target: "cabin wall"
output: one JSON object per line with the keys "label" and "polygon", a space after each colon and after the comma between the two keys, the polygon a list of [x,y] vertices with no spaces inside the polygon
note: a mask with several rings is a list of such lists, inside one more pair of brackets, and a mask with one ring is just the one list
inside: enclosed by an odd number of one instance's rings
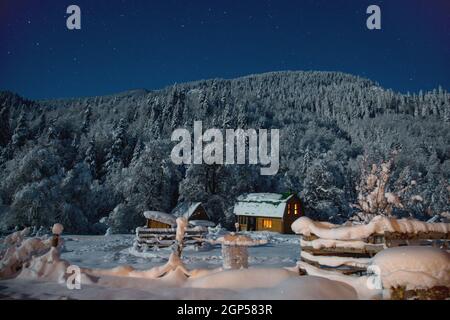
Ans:
{"label": "cabin wall", "polygon": [[244,216],[236,216],[237,223],[239,223],[240,231],[248,231],[248,217]]}
{"label": "cabin wall", "polygon": [[167,229],[172,228],[172,226],[158,221],[147,219],[147,228],[156,229]]}
{"label": "cabin wall", "polygon": [[281,218],[259,217],[238,216],[237,221],[239,224],[241,231],[250,231],[250,220],[255,218],[255,231],[267,231],[278,232],[283,233],[283,221]]}
{"label": "cabin wall", "polygon": [[210,220],[207,214],[205,209],[201,206],[199,206],[191,216],[189,219],[190,220],[205,220],[209,221]]}
{"label": "cabin wall", "polygon": [[303,215],[303,213],[301,203],[298,197],[294,196],[288,201],[286,206],[285,211],[283,218],[283,233],[288,234],[292,234],[294,233],[291,228],[292,223],[296,220]]}
{"label": "cabin wall", "polygon": [[283,231],[283,223],[281,218],[276,218],[258,217],[257,220],[257,230],[260,231],[267,231],[278,232],[282,233]]}

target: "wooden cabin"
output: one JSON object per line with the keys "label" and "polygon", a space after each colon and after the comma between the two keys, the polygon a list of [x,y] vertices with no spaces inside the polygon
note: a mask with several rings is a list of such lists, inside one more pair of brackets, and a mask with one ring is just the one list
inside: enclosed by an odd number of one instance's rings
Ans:
{"label": "wooden cabin", "polygon": [[176,217],[170,214],[162,212],[156,211],[147,211],[143,213],[146,220],[146,228],[153,229],[166,229],[175,228],[176,226]]}
{"label": "wooden cabin", "polygon": [[303,214],[300,200],[296,195],[292,194],[288,195],[284,194],[264,193],[253,193],[243,195],[237,198],[237,201],[234,207],[234,212],[241,231],[271,231],[286,234],[292,234],[291,224]]}
{"label": "wooden cabin", "polygon": [[196,226],[211,227],[215,226],[207,212],[201,202],[181,202],[173,209],[171,214],[176,218],[181,217],[185,217],[191,226]]}

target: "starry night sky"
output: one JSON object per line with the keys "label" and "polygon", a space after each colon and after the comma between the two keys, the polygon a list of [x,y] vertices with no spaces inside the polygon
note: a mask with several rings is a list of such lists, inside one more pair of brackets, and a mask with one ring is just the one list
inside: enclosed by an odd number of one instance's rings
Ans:
{"label": "starry night sky", "polygon": [[[397,0],[393,1],[365,0],[290,0],[131,0],[127,1],[105,0],[0,0],[0,90],[11,90],[29,98],[40,99],[46,98],[103,95],[138,88],[157,89],[175,83],[219,77],[232,78],[243,75],[281,70],[315,70],[340,71],[360,75],[379,82],[382,86],[403,92],[433,89],[440,85],[450,91],[450,0]],[[380,5],[382,12],[382,31],[369,31],[366,27],[366,8],[371,4]],[[82,31],[69,31],[66,27],[66,8],[72,4],[80,5],[82,13]]]}

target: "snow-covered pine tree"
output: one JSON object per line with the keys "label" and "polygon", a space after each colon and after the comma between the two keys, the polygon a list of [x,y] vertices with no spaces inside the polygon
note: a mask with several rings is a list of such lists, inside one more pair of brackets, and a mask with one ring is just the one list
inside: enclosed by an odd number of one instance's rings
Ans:
{"label": "snow-covered pine tree", "polygon": [[10,125],[9,120],[10,122],[10,108],[6,106],[0,106],[0,147],[5,147],[9,143],[11,138]]}
{"label": "snow-covered pine tree", "polygon": [[90,124],[91,120],[92,113],[92,109],[90,104],[88,104],[83,113],[83,121],[81,131],[82,134],[86,135],[89,131]]}
{"label": "snow-covered pine tree", "polygon": [[25,113],[23,112],[22,112],[17,122],[17,124],[12,137],[11,143],[14,148],[18,148],[24,145],[28,137],[29,131],[29,129]]}
{"label": "snow-covered pine tree", "polygon": [[303,157],[302,166],[301,171],[302,169],[302,173],[306,173],[307,170],[312,160],[312,155],[308,145],[308,147],[306,149]]}
{"label": "snow-covered pine tree", "polygon": [[52,118],[49,122],[46,134],[47,141],[50,142],[57,139],[59,134],[58,131],[58,129],[56,127],[56,123],[57,119],[56,118]]}
{"label": "snow-covered pine tree", "polygon": [[96,148],[95,136],[92,136],[92,137],[89,142],[88,148],[86,149],[84,161],[87,165],[94,179],[98,178],[97,177],[97,173]]}
{"label": "snow-covered pine tree", "polygon": [[123,150],[125,146],[126,140],[126,120],[123,118],[121,118],[118,124],[113,133],[113,143],[108,154],[107,154],[105,166],[106,172],[113,170],[116,166],[120,167],[123,163]]}
{"label": "snow-covered pine tree", "polygon": [[44,133],[45,133],[47,126],[47,118],[46,113],[47,112],[43,111],[42,112],[39,116],[39,118],[37,122],[36,128],[34,131],[34,135],[35,137],[39,137]]}

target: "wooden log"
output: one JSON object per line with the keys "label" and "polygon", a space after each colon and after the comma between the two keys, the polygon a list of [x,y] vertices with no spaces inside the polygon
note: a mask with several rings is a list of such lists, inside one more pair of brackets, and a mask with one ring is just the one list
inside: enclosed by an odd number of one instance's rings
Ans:
{"label": "wooden log", "polygon": [[[176,228],[137,228],[135,233],[141,233],[143,234],[148,233],[176,233]],[[206,233],[209,231],[205,228],[198,227],[196,228],[188,228],[185,233]]]}
{"label": "wooden log", "polygon": [[317,262],[309,260],[303,257],[301,257],[301,261],[302,261],[318,268],[329,271],[335,271],[341,273],[345,275],[354,275],[356,274],[361,275],[366,273],[366,268],[349,266],[332,267],[323,265]]}
{"label": "wooden log", "polygon": [[[386,240],[450,240],[450,233],[436,232],[425,232],[411,233],[389,232],[387,231],[381,234],[373,234],[368,237],[364,239],[358,239],[371,244],[381,244],[386,242]],[[315,235],[308,236],[300,235],[306,241],[312,241],[320,238]]]}
{"label": "wooden log", "polygon": [[388,239],[390,240],[386,240],[386,247],[410,246],[431,246],[445,249],[446,248],[448,247],[448,243],[449,241],[445,239],[443,240],[437,240],[429,239],[425,240],[421,239]]}
{"label": "wooden log", "polygon": [[407,288],[403,287],[390,288],[391,300],[448,300],[450,297],[450,288],[445,286],[436,286],[431,288],[427,289],[405,290]]}
{"label": "wooden log", "polygon": [[[173,234],[140,234],[136,237],[141,238],[152,238],[171,239],[175,239],[177,235]],[[202,238],[206,237],[205,236],[205,234],[188,234],[190,235],[185,235],[185,239]]]}
{"label": "wooden log", "polygon": [[448,233],[436,232],[427,232],[409,233],[387,232],[385,232],[384,236],[386,240],[449,240],[450,238],[450,234]]}
{"label": "wooden log", "polygon": [[333,248],[315,249],[311,247],[302,247],[301,251],[305,251],[314,255],[321,256],[330,256],[345,257],[366,258],[370,258],[382,250],[382,248],[377,250],[364,252],[358,249],[350,248]]}

